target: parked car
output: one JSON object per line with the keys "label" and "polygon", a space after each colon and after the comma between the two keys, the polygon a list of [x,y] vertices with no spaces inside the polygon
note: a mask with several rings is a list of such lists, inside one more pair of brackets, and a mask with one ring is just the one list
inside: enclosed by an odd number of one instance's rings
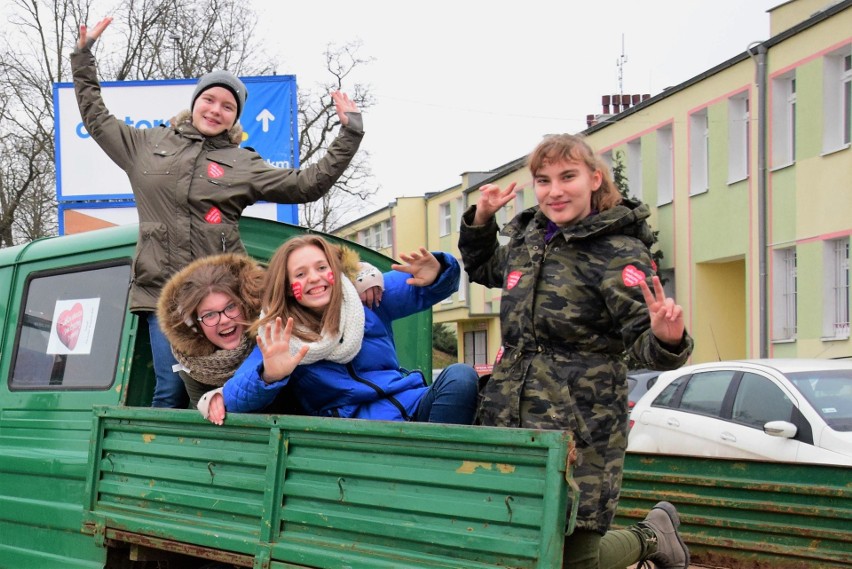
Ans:
{"label": "parked car", "polygon": [[629,389],[628,402],[629,409],[632,409],[637,401],[654,385],[661,371],[642,369],[637,370],[629,370],[627,373],[628,391]]}
{"label": "parked car", "polygon": [[743,361],[727,361],[699,364],[662,373],[655,384],[636,404],[631,412],[628,451],[654,453],[829,464],[852,465],[852,360],[798,359],[764,359]]}

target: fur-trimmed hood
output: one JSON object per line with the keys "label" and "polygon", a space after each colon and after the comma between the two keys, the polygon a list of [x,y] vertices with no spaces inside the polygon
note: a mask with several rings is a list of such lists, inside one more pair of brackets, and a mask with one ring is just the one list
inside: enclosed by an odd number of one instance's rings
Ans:
{"label": "fur-trimmed hood", "polygon": [[164,287],[158,301],[157,314],[160,327],[174,350],[191,357],[210,355],[218,349],[200,331],[198,322],[190,317],[185,319],[181,315],[185,310],[179,306],[179,299],[183,295],[182,290],[193,273],[200,268],[211,265],[227,265],[240,283],[239,297],[245,306],[243,315],[249,325],[258,318],[262,301],[263,283],[265,271],[259,263],[244,255],[227,253],[207,257],[194,261],[173,276]]}
{"label": "fur-trimmed hood", "polygon": [[[172,126],[175,130],[180,131],[180,127],[185,127],[188,125],[194,132],[198,132],[192,124],[192,116],[190,110],[183,110],[178,113],[171,121]],[[227,132],[227,141],[235,145],[241,144],[243,140],[243,129],[241,124],[238,119],[233,126]],[[223,136],[222,134],[211,138],[216,139]]]}

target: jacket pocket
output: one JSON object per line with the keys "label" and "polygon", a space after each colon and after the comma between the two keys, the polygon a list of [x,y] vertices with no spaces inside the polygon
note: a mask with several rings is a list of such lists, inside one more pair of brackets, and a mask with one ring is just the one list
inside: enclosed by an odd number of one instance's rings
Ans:
{"label": "jacket pocket", "polygon": [[168,232],[164,223],[144,222],[140,224],[139,238],[133,263],[133,271],[134,279],[137,285],[162,287],[170,275],[171,267],[168,249]]}
{"label": "jacket pocket", "polygon": [[200,230],[202,234],[199,238],[200,243],[198,247],[203,247],[205,254],[214,254],[226,252],[244,253],[245,249],[241,241],[236,219],[232,223],[232,220],[224,220],[220,223],[202,223]]}
{"label": "jacket pocket", "polygon": [[174,174],[177,164],[178,149],[161,144],[154,146],[153,151],[149,153],[140,153],[140,159],[139,170],[143,175],[150,176],[156,175],[158,176]]}

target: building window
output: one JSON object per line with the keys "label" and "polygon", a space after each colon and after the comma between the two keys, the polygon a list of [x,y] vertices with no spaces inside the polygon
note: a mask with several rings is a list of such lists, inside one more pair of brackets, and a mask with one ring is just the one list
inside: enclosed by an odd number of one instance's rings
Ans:
{"label": "building window", "polygon": [[796,133],[795,129],[796,101],[796,84],[795,75],[789,74],[773,80],[772,84],[773,94],[772,123],[772,167],[782,167],[793,163],[795,159]]}
{"label": "building window", "polygon": [[842,148],[850,144],[850,135],[852,131],[852,58],[852,46],[848,45],[839,50],[826,56],[824,60],[824,117],[823,150],[829,152]]}
{"label": "building window", "polygon": [[384,239],[383,244],[384,247],[392,247],[393,241],[393,226],[391,220],[382,221]]}
{"label": "building window", "polygon": [[486,365],[489,363],[487,353],[487,331],[473,331],[464,333],[464,363],[474,366],[477,365]]}
{"label": "building window", "polygon": [[747,179],[749,170],[750,131],[749,124],[749,98],[747,93],[742,93],[728,99],[728,183],[730,184]]}
{"label": "building window", "polygon": [[794,248],[786,248],[773,251],[773,340],[793,340],[796,336],[797,319],[796,310],[797,306],[796,295],[797,280],[796,269],[796,252]]}
{"label": "building window", "polygon": [[439,219],[440,229],[439,227],[440,236],[445,236],[450,234],[452,222],[450,202],[439,204]]}
{"label": "building window", "polygon": [[514,201],[514,214],[517,215],[525,209],[524,202],[524,190],[516,188],[515,193],[516,195]]}
{"label": "building window", "polygon": [[673,134],[671,125],[657,130],[656,136],[657,148],[657,190],[658,194],[657,205],[663,205],[672,203],[673,199],[673,168],[674,164],[673,155],[674,150],[673,145]]}
{"label": "building window", "polygon": [[[458,295],[457,297],[459,302],[466,302],[466,293],[469,283],[468,277],[466,272],[462,267],[460,278],[460,282],[458,290]],[[459,264],[461,265],[461,260],[459,260]]]}
{"label": "building window", "polygon": [[641,145],[641,139],[637,139],[627,143],[627,183],[629,190],[629,195],[643,201],[642,172]]}
{"label": "building window", "polygon": [[454,227],[457,231],[461,226],[461,219],[463,215],[464,211],[464,197],[463,196],[456,198],[455,203],[456,211]]}
{"label": "building window", "polygon": [[706,192],[709,188],[709,132],[708,113],[706,108],[695,113],[690,116],[690,129],[689,133],[690,141],[690,196]]}
{"label": "building window", "polygon": [[825,289],[823,297],[825,301],[824,314],[824,337],[831,339],[844,339],[849,337],[849,316],[850,288],[849,251],[850,243],[848,238],[825,241],[824,252]]}

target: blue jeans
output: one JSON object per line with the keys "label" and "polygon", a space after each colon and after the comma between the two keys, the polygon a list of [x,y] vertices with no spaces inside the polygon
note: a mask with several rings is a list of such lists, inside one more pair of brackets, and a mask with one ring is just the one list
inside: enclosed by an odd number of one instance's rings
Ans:
{"label": "blue jeans", "polygon": [[475,416],[478,390],[478,375],[472,367],[466,364],[452,364],[443,370],[423,396],[414,417],[414,421],[471,425]]}
{"label": "blue jeans", "polygon": [[173,369],[177,362],[173,354],[169,343],[159,326],[155,311],[144,313],[147,320],[156,382],[151,407],[170,408],[187,408],[189,400],[183,381]]}

